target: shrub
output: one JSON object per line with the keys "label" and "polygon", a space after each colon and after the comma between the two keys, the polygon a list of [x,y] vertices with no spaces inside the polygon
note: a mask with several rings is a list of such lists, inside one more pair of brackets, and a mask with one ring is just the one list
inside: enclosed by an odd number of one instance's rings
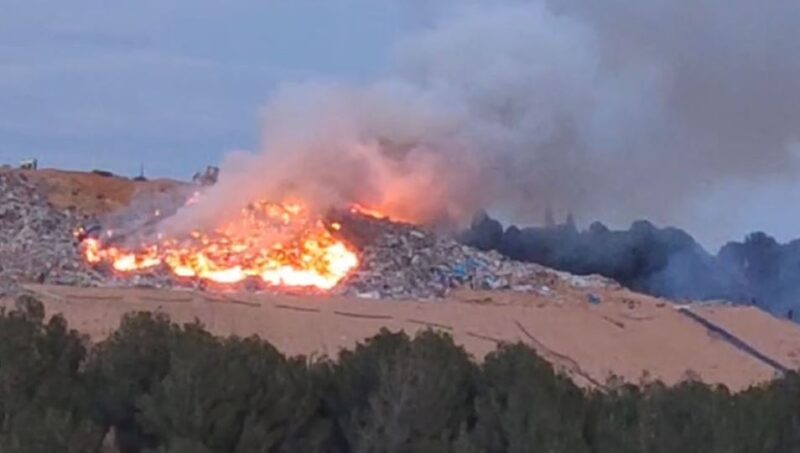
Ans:
{"label": "shrub", "polygon": [[520,344],[502,346],[487,357],[483,366],[478,393],[475,403],[477,414],[477,423],[470,436],[470,443],[480,451],[518,453],[531,451],[576,452],[588,451],[582,436],[583,423],[587,409],[586,401],[581,390],[567,378],[555,373],[552,366],[528,347]]}
{"label": "shrub", "polygon": [[10,311],[0,310],[0,448],[4,452],[94,452],[102,442],[103,428],[92,421],[89,414],[88,389],[80,368],[86,354],[85,339],[67,328],[65,320],[58,315],[45,322],[44,309],[41,303],[24,295],[17,300],[17,309]]}
{"label": "shrub", "polygon": [[613,381],[605,390],[581,390],[526,345],[502,345],[479,366],[448,335],[425,331],[413,338],[385,330],[334,360],[309,363],[303,357],[287,359],[268,343],[256,338],[216,338],[196,324],[178,326],[162,315],[137,313],[125,316],[117,332],[93,347],[58,315],[46,320],[42,304],[23,296],[14,311],[0,310],[0,451],[14,453],[45,452],[100,452],[104,434],[112,428],[120,452],[204,453],[295,452],[463,452],[467,453],[524,452],[687,452],[800,452],[800,376],[794,373],[737,394],[692,380],[670,387],[657,382],[636,386]]}
{"label": "shrub", "polygon": [[463,349],[455,345],[450,336],[427,331],[421,333],[413,340],[404,334],[391,333],[385,330],[350,352],[342,352],[337,364],[331,364],[327,372],[328,387],[325,396],[329,408],[336,418],[349,452],[440,452],[455,451],[455,444],[461,432],[472,420],[472,401],[477,368]]}

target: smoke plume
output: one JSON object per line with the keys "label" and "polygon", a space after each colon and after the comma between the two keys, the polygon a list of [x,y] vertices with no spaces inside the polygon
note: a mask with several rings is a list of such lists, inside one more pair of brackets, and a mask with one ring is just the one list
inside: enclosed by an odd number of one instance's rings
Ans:
{"label": "smoke plume", "polygon": [[756,183],[790,178],[795,170],[800,118],[800,43],[794,30],[800,16],[800,3],[792,0],[775,0],[767,3],[742,0],[610,0],[551,0],[545,1],[440,2],[427,28],[397,45],[394,69],[366,87],[324,83],[284,85],[265,106],[263,141],[259,153],[232,153],[224,163],[220,182],[198,206],[177,219],[193,224],[223,218],[225,211],[257,198],[301,198],[322,207],[356,203],[381,209],[395,217],[430,222],[467,220],[480,207],[489,208],[508,220],[531,222],[549,205],[579,213],[582,218],[601,218],[613,224],[647,216],[658,223],[684,223],[680,215],[706,191],[745,181]]}
{"label": "smoke plume", "polygon": [[553,268],[580,275],[599,274],[608,277],[633,290],[671,299],[725,300],[741,304],[752,304],[778,315],[793,318],[800,308],[800,239],[783,244],[762,232],[750,233],[742,242],[732,241],[724,245],[716,255],[709,253],[686,232],[675,227],[659,228],[647,221],[636,221],[626,230],[611,230],[598,221],[582,232],[570,221],[545,227],[518,227],[513,225],[504,229],[501,223],[480,211],[474,218],[469,228],[459,233],[457,237],[461,242],[483,250],[495,250],[515,260],[535,262]]}

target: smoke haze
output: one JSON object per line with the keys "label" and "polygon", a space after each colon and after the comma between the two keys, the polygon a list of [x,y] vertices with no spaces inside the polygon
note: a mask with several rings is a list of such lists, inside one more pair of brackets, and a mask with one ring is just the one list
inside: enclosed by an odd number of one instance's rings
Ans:
{"label": "smoke haze", "polygon": [[234,153],[224,162],[220,181],[202,203],[177,219],[193,223],[219,220],[225,211],[257,198],[302,198],[323,207],[354,202],[380,208],[396,217],[428,222],[465,221],[481,206],[509,221],[537,221],[547,205],[618,225],[643,216],[659,223],[679,224],[704,237],[712,237],[715,224],[742,217],[738,199],[713,199],[728,206],[716,206],[714,219],[691,215],[705,209],[706,192],[723,193],[728,186],[794,181],[800,128],[800,43],[794,31],[800,17],[800,2],[777,0],[764,4],[742,0],[716,1],[552,0],[548,1],[438,2],[426,10],[426,29],[398,44],[393,71],[365,87],[323,82],[285,85],[265,105],[262,148],[256,153]]}

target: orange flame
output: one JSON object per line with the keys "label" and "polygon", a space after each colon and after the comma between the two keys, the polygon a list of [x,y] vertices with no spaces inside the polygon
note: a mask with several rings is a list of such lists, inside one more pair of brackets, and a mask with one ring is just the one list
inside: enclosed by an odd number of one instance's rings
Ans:
{"label": "orange flame", "polygon": [[399,214],[396,212],[388,213],[388,210],[380,209],[373,207],[368,207],[355,203],[351,203],[349,209],[352,214],[357,214],[373,218],[379,220],[390,220],[396,222],[414,223],[411,219]]}
{"label": "orange flame", "polygon": [[373,208],[369,208],[355,203],[350,205],[350,212],[354,214],[358,214],[377,219],[389,219],[389,215],[388,215],[381,211]]}
{"label": "orange flame", "polygon": [[297,203],[285,204],[258,202],[243,209],[241,217],[208,233],[196,231],[181,239],[159,237],[155,244],[139,246],[134,250],[105,245],[98,239],[91,238],[82,241],[82,251],[87,262],[93,264],[108,263],[116,271],[124,273],[141,271],[164,265],[179,277],[203,279],[222,284],[233,284],[249,278],[257,278],[270,285],[283,286],[315,287],[321,289],[331,289],[354,268],[358,265],[357,255],[343,242],[335,238],[329,230],[338,231],[342,226],[337,223],[326,226],[322,221],[311,219],[303,206]]}

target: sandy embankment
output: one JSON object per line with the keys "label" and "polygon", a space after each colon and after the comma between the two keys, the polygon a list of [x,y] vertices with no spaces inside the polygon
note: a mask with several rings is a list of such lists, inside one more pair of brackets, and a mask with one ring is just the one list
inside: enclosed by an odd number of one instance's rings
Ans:
{"label": "sandy embankment", "polygon": [[[526,294],[463,292],[441,301],[379,301],[337,297],[307,297],[283,295],[243,294],[218,295],[189,291],[82,288],[35,285],[28,287],[43,300],[49,313],[62,313],[73,327],[99,341],[115,329],[124,313],[139,310],[162,311],[178,322],[200,321],[215,335],[259,335],[289,355],[333,356],[342,348],[349,348],[384,327],[412,334],[420,329],[431,328],[448,332],[478,360],[493,349],[498,342],[523,342],[532,346],[581,385],[602,385],[612,373],[635,383],[645,374],[668,383],[679,382],[690,371],[709,383],[723,383],[735,391],[776,376],[775,369],[743,352],[676,311],[672,305],[658,299],[615,288],[594,291],[603,301],[596,305],[586,303],[586,291],[576,289],[543,296]],[[754,309],[715,306],[694,309],[790,369],[800,367],[800,330],[797,326]]]}

